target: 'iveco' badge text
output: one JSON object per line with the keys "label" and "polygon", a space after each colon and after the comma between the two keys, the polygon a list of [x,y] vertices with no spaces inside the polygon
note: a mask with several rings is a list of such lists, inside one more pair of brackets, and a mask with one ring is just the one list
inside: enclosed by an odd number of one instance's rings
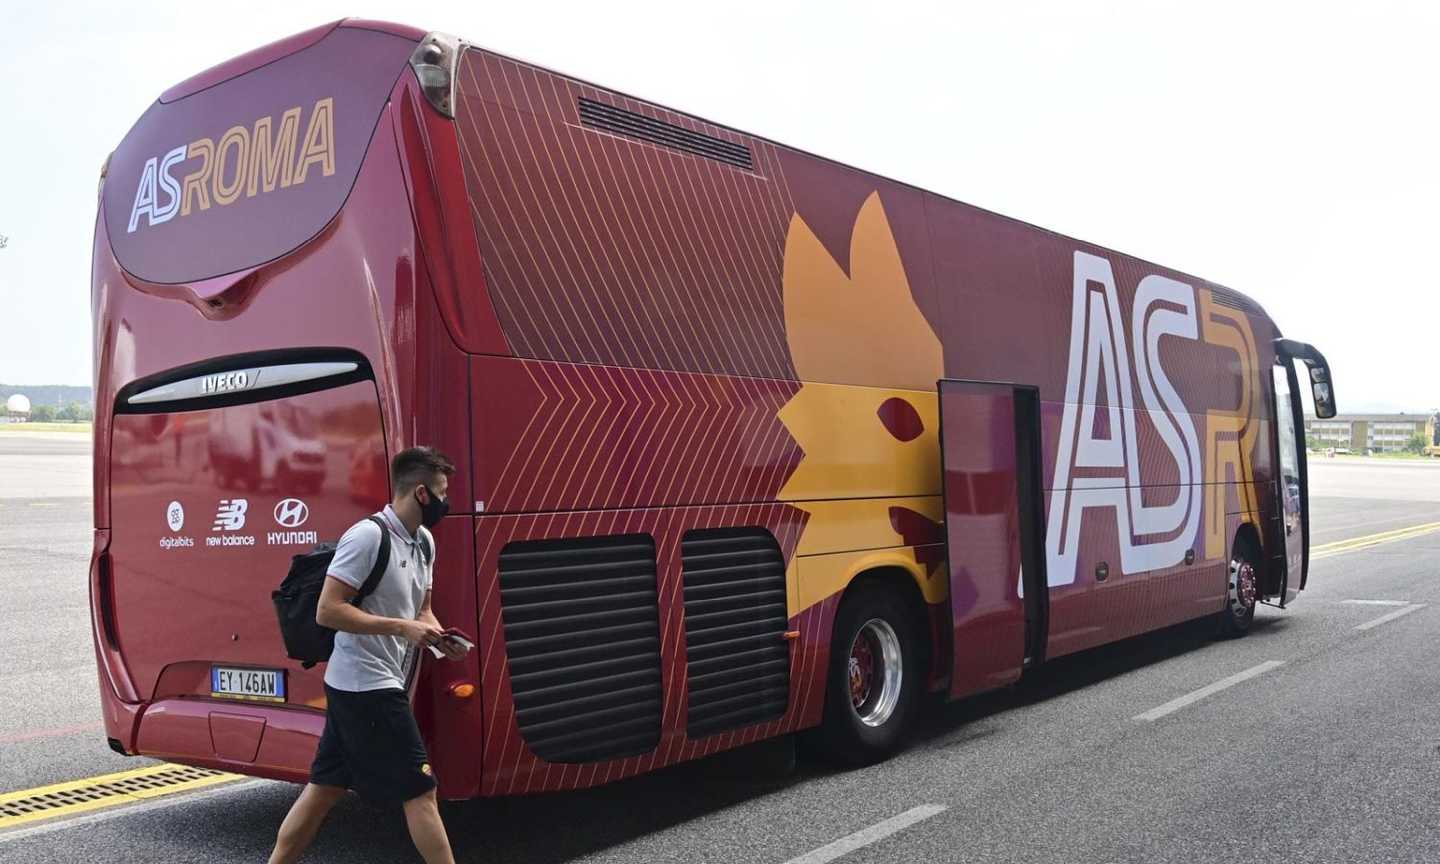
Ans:
{"label": "'iveco' badge text", "polygon": [[248,389],[254,383],[254,379],[246,371],[238,371],[205,376],[201,380],[201,392],[205,395]]}

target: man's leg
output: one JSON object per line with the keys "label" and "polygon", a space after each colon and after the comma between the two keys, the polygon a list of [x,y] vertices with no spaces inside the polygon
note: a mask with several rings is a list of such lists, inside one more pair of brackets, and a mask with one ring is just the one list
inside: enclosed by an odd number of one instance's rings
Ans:
{"label": "man's leg", "polygon": [[403,806],[408,829],[417,850],[428,864],[455,864],[445,827],[439,812],[435,790],[431,790],[405,802]]}
{"label": "man's leg", "polygon": [[269,859],[269,864],[289,864],[297,860],[313,840],[327,814],[346,792],[345,788],[311,783],[306,785],[288,813],[279,830],[275,847]]}

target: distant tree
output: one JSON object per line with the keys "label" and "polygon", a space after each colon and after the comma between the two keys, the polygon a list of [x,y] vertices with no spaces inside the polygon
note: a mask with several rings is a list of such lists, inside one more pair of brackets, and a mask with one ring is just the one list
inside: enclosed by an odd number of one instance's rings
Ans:
{"label": "distant tree", "polygon": [[1404,450],[1407,452],[1419,454],[1424,452],[1426,445],[1425,437],[1421,434],[1415,434],[1405,443]]}
{"label": "distant tree", "polygon": [[54,407],[46,404],[41,404],[32,406],[30,418],[32,422],[53,422],[56,415],[56,411]]}
{"label": "distant tree", "polygon": [[59,410],[56,416],[58,420],[69,422],[88,422],[93,420],[93,410],[88,404],[79,402],[71,402]]}
{"label": "distant tree", "polygon": [[1315,451],[1320,449],[1320,445],[1317,439],[1313,436],[1308,436],[1307,434],[1305,441],[1307,450]]}

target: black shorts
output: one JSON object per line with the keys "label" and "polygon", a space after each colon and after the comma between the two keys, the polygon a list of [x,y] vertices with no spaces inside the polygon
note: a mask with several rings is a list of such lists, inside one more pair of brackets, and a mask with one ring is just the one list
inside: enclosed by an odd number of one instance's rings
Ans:
{"label": "black shorts", "polygon": [[436,788],[431,766],[405,691],[396,689],[359,692],[338,690],[326,685],[327,711],[326,722],[311,769],[310,783],[353,789],[366,799],[381,802],[402,802],[410,800]]}

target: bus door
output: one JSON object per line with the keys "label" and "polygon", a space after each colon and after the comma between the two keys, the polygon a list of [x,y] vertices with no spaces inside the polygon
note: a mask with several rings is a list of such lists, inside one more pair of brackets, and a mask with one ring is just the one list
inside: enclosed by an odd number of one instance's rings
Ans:
{"label": "bus door", "polygon": [[942,457],[953,652],[950,694],[955,697],[1016,681],[1026,664],[1040,661],[1045,642],[1046,588],[1041,542],[1039,397],[1037,389],[997,383],[946,380],[939,382]]}
{"label": "bus door", "polygon": [[1307,531],[1300,466],[1304,456],[1303,440],[1297,438],[1297,431],[1303,428],[1303,422],[1296,421],[1300,403],[1295,380],[1296,374],[1292,363],[1281,361],[1272,367],[1277,464],[1276,476],[1277,512],[1280,524],[1276,533],[1282,553],[1283,567],[1281,605],[1291,602],[1304,584],[1307,552]]}
{"label": "bus door", "polygon": [[1328,364],[1322,354],[1311,345],[1288,339],[1276,339],[1274,345],[1277,359],[1272,371],[1275,422],[1276,486],[1277,505],[1275,511],[1279,516],[1277,557],[1272,551],[1272,561],[1282,566],[1281,583],[1281,606],[1287,605],[1305,587],[1309,556],[1308,538],[1309,534],[1308,477],[1300,385],[1300,374],[1309,379],[1316,416],[1324,420],[1336,416],[1336,406]]}

